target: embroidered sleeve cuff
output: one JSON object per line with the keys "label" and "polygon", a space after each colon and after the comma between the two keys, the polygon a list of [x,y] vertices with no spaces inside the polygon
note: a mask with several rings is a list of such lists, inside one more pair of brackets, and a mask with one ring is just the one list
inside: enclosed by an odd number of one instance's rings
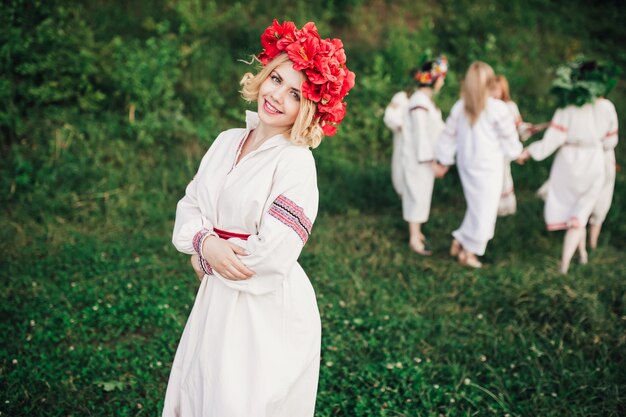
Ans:
{"label": "embroidered sleeve cuff", "polygon": [[202,228],[201,230],[194,235],[193,242],[193,247],[196,253],[202,257],[202,249],[204,241],[207,237],[212,236],[217,236],[217,234],[212,230],[206,228]]}
{"label": "embroidered sleeve cuff", "polygon": [[212,268],[206,259],[201,255],[199,257],[199,263],[203,271],[206,275],[213,275],[213,271]]}

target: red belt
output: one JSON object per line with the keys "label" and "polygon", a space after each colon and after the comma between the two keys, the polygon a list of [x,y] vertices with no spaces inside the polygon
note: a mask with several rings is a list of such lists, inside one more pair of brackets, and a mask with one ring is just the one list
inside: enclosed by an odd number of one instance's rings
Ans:
{"label": "red belt", "polygon": [[243,240],[247,240],[250,235],[251,234],[233,233],[235,232],[226,231],[215,228],[213,228],[213,230],[218,236],[219,237],[226,240],[232,238],[237,238]]}

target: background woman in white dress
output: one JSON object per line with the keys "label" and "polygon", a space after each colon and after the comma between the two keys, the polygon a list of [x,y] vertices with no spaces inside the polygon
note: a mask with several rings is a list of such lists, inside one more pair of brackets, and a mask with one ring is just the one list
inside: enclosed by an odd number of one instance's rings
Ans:
{"label": "background woman in white dress", "polygon": [[453,237],[450,252],[452,256],[456,256],[462,265],[478,268],[483,266],[477,257],[484,254],[488,242],[494,235],[498,207],[502,190],[504,158],[514,159],[518,157],[522,150],[512,115],[505,103],[491,97],[495,75],[492,68],[484,62],[475,62],[470,65],[462,85],[461,99],[454,104],[436,148],[437,162],[433,164],[437,177],[444,176],[450,166],[456,162],[467,206],[466,212],[461,226],[452,233]]}
{"label": "background woman in white dress", "polygon": [[431,251],[426,246],[426,239],[422,231],[422,225],[427,222],[429,217],[435,176],[432,165],[436,143],[444,124],[442,119],[441,112],[434,103],[433,96],[439,92],[443,85],[448,68],[447,58],[443,55],[425,62],[420,67],[413,71],[413,78],[417,85],[416,89],[409,98],[407,106],[408,114],[405,114],[405,124],[403,128],[401,157],[402,175],[402,201],[403,219],[409,224],[409,246],[415,252],[421,255],[431,255]]}
{"label": "background woman in white dress", "polygon": [[198,171],[178,204],[172,241],[179,251],[191,255],[194,268],[200,271],[201,283],[174,359],[166,393],[163,416],[205,417],[313,417],[320,360],[321,326],[314,290],[297,259],[309,235],[319,207],[315,165],[310,149],[318,146],[324,134],[333,135],[345,114],[345,96],[354,84],[354,74],[345,66],[346,58],[340,39],[321,39],[314,24],[309,22],[300,31],[292,22],[274,23],[261,36],[264,50],[258,57],[263,66],[256,75],[247,73],[242,80],[242,96],[248,101],[257,102],[258,113],[247,112],[245,128],[231,129],[220,134],[203,158]]}
{"label": "background woman in white dress", "polygon": [[588,260],[586,248],[586,226],[607,182],[606,160],[604,142],[617,134],[617,117],[614,106],[607,100],[597,96],[605,92],[607,83],[612,78],[607,68],[599,65],[594,61],[572,63],[559,68],[552,90],[557,96],[559,106],[552,119],[550,126],[542,139],[529,145],[518,160],[522,163],[530,158],[540,161],[557,151],[556,156],[552,164],[545,197],[544,218],[548,230],[566,230],[559,269],[562,274],[567,274],[574,253],[578,248],[581,263],[585,264]]}
{"label": "background woman in white dress", "polygon": [[[508,81],[504,75],[496,75],[492,94],[494,98],[501,100],[506,103],[515,121],[515,125],[519,135],[519,139],[524,142],[532,135],[548,127],[548,123],[535,125],[524,121],[517,105],[511,98],[509,85]],[[503,186],[498,211],[498,216],[505,216],[515,214],[517,206],[516,198],[511,170],[511,160],[505,157],[504,162],[504,171]]]}

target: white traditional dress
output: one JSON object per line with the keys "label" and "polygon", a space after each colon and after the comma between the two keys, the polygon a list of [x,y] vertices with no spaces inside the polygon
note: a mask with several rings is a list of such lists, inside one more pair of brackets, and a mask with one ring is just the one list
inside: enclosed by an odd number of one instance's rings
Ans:
{"label": "white traditional dress", "polygon": [[197,174],[187,187],[185,196],[178,202],[173,237],[175,248],[186,254],[193,254],[198,241],[206,233],[218,229],[234,234],[250,235],[247,240],[235,238],[229,240],[245,248],[250,254],[239,259],[257,274],[248,280],[232,281],[224,278],[216,272],[203,278],[177,350],[167,388],[163,416],[201,417],[311,417],[314,413],[320,359],[321,323],[313,288],[297,259],[308,237],[319,206],[315,164],[311,151],[306,147],[294,145],[282,135],[274,136],[236,163],[245,139],[259,121],[256,113],[246,112],[247,129],[231,129],[220,134],[203,158]]}
{"label": "white traditional dress", "polygon": [[408,125],[408,95],[403,91],[397,93],[393,96],[391,101],[385,109],[383,120],[385,124],[393,133],[393,145],[391,165],[391,176],[393,188],[397,194],[401,196],[404,186],[402,163],[402,156],[403,136]]}
{"label": "white traditional dress", "polygon": [[597,100],[596,102],[579,107],[571,105],[557,110],[542,140],[532,143],[528,148],[531,157],[536,160],[542,160],[558,150],[550,171],[544,211],[544,218],[548,230],[559,230],[571,227],[583,227],[587,224],[593,208],[597,203],[605,181],[605,156],[602,141],[616,129],[617,125],[612,122],[612,115],[607,109],[606,100]]}
{"label": "white traditional dress", "polygon": [[505,103],[493,98],[489,98],[483,111],[472,127],[465,114],[463,100],[457,101],[452,109],[437,145],[436,158],[441,164],[450,165],[455,164],[455,157],[467,205],[467,209],[461,226],[451,234],[460,242],[463,248],[479,256],[484,254],[488,242],[494,235],[497,213],[503,183],[503,158],[516,159],[522,151],[522,146],[519,140],[513,117]]}
{"label": "white traditional dress", "polygon": [[408,105],[409,111],[409,128],[404,138],[402,157],[403,176],[405,188],[402,194],[403,216],[405,221],[413,223],[425,223],[429,217],[434,182],[435,178],[431,163],[434,159],[434,152],[437,141],[444,125],[440,111],[429,96],[423,92],[418,90],[410,96]]}
{"label": "white traditional dress", "polygon": [[609,125],[608,131],[602,141],[602,145],[604,153],[605,180],[601,190],[599,198],[592,211],[589,221],[592,224],[601,225],[604,221],[610,208],[613,196],[616,176],[616,165],[615,148],[618,143],[618,117],[613,103],[606,99],[600,99],[598,103],[599,107],[599,112],[605,113],[606,121]]}
{"label": "white traditional dress", "polygon": [[[516,201],[516,196],[514,190],[514,184],[511,171],[511,160],[505,157],[503,161],[504,165],[504,170],[503,185],[498,210],[498,215],[502,216],[514,214],[517,206]],[[515,125],[519,133],[523,123],[519,109],[515,102],[511,101],[505,101],[506,104],[514,119]]]}

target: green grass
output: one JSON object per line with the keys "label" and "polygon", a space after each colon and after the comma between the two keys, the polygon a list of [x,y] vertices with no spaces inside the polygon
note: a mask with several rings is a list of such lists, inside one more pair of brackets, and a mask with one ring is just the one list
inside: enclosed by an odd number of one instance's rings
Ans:
{"label": "green grass", "polygon": [[[458,181],[451,177],[439,187],[430,222],[424,228],[436,253],[431,258],[418,257],[408,250],[406,230],[396,201],[384,209],[327,214],[323,208],[300,260],[316,288],[323,326],[322,360],[316,416],[620,416],[626,412],[626,375],[623,371],[626,339],[626,270],[623,249],[615,246],[610,222],[587,266],[574,265],[566,277],[556,273],[562,235],[542,231],[541,204],[529,191],[519,195],[519,214],[499,220],[495,239],[489,244],[483,270],[462,269],[447,254],[450,231],[462,220],[463,200],[453,193]],[[69,224],[37,232],[32,223],[22,226],[23,234],[16,233],[14,246],[6,245],[0,268],[2,279],[0,378],[0,411],[2,416],[129,416],[156,415],[160,410],[173,355],[198,286],[184,255],[177,254],[169,242],[170,221],[177,195],[171,195],[155,221],[143,219],[143,233],[132,228],[133,218],[118,227],[93,225],[93,229]],[[5,221],[2,234],[7,237],[17,227]]]}

